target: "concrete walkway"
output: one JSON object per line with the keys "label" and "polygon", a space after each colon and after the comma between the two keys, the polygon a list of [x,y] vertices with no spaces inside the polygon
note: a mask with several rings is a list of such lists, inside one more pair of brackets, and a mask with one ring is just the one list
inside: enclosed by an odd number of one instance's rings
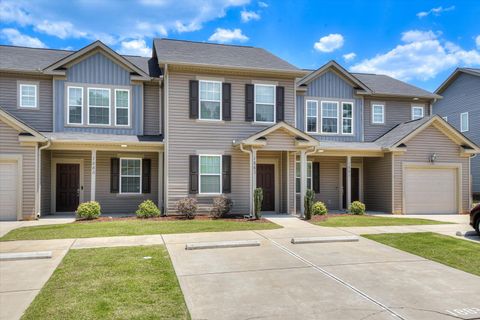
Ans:
{"label": "concrete walkway", "polygon": [[38,220],[24,221],[0,221],[0,237],[2,237],[6,234],[12,230],[23,227],[36,226],[46,225],[63,224],[70,223],[75,221],[75,217],[71,215],[67,216],[45,216]]}

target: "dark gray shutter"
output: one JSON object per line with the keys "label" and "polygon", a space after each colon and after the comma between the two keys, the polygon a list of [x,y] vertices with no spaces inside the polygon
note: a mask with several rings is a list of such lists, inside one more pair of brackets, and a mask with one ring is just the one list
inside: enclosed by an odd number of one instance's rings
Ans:
{"label": "dark gray shutter", "polygon": [[151,191],[151,159],[143,159],[142,162],[142,193],[150,193]]}
{"label": "dark gray shutter", "polygon": [[190,174],[189,193],[192,194],[197,194],[199,191],[199,171],[198,173],[199,165],[199,159],[198,155],[190,155],[190,165],[189,163],[190,170]]}
{"label": "dark gray shutter", "polygon": [[189,87],[189,110],[190,108],[189,114],[191,119],[198,119],[199,101],[199,82],[196,80],[190,80]]}
{"label": "dark gray shutter", "polygon": [[254,85],[252,84],[246,84],[245,87],[245,121],[254,121]]}
{"label": "dark gray shutter", "polygon": [[225,193],[231,193],[231,155],[223,155],[222,158],[222,192]]}
{"label": "dark gray shutter", "polygon": [[110,192],[113,193],[119,193],[119,188],[120,170],[119,165],[120,167],[120,159],[118,158],[111,158],[110,187]]}
{"label": "dark gray shutter", "polygon": [[319,193],[320,191],[320,177],[319,162],[313,162],[312,165],[312,186],[313,190],[315,193]]}
{"label": "dark gray shutter", "polygon": [[229,83],[222,83],[222,116],[223,120],[227,121],[231,121],[231,84]]}
{"label": "dark gray shutter", "polygon": [[277,86],[276,89],[276,120],[277,122],[284,121],[284,87],[282,86]]}

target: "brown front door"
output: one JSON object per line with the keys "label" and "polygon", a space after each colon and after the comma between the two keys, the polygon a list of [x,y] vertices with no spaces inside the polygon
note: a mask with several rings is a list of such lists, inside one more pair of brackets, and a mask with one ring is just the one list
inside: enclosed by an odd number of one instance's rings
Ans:
{"label": "brown front door", "polygon": [[[351,201],[358,201],[360,200],[359,179],[359,168],[351,168]],[[343,208],[346,208],[346,184],[347,186],[346,179],[346,168],[343,168],[342,170],[343,188],[344,192],[343,193]]]}
{"label": "brown front door", "polygon": [[257,187],[262,188],[263,190],[263,196],[262,211],[275,211],[275,176],[274,178],[275,166],[272,164],[257,164]]}
{"label": "brown front door", "polygon": [[79,202],[79,198],[80,186],[79,180],[80,164],[57,164],[56,173],[56,211],[61,212],[71,212],[76,210],[78,206]]}

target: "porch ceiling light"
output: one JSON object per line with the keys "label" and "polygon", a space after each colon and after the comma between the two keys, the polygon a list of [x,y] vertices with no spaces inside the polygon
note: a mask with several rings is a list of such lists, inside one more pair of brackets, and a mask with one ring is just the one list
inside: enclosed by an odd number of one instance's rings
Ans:
{"label": "porch ceiling light", "polygon": [[121,146],[122,148],[126,148],[128,146],[126,144],[122,144]]}

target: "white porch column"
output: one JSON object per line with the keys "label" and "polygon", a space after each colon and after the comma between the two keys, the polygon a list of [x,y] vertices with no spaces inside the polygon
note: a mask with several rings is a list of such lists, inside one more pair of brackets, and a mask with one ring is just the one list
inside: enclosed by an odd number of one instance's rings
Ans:
{"label": "white porch column", "polygon": [[252,202],[251,207],[252,205],[251,215],[253,218],[255,210],[254,191],[256,189],[257,185],[257,176],[256,178],[257,169],[256,164],[257,166],[257,150],[253,148],[251,150],[251,175],[252,173],[251,179],[252,183],[251,196]]}
{"label": "white porch column", "polygon": [[91,201],[95,201],[96,187],[96,151],[94,148],[91,152],[91,194],[90,199]]}
{"label": "white porch column", "polygon": [[307,162],[306,151],[301,149],[300,154],[300,177],[301,181],[300,194],[300,200],[301,216],[303,219],[304,215],[305,209],[304,203],[304,199],[306,194],[307,186]]}
{"label": "white porch column", "polygon": [[351,170],[352,166],[351,161],[351,156],[347,156],[346,171],[346,209],[348,210],[349,206],[350,208],[351,200]]}

